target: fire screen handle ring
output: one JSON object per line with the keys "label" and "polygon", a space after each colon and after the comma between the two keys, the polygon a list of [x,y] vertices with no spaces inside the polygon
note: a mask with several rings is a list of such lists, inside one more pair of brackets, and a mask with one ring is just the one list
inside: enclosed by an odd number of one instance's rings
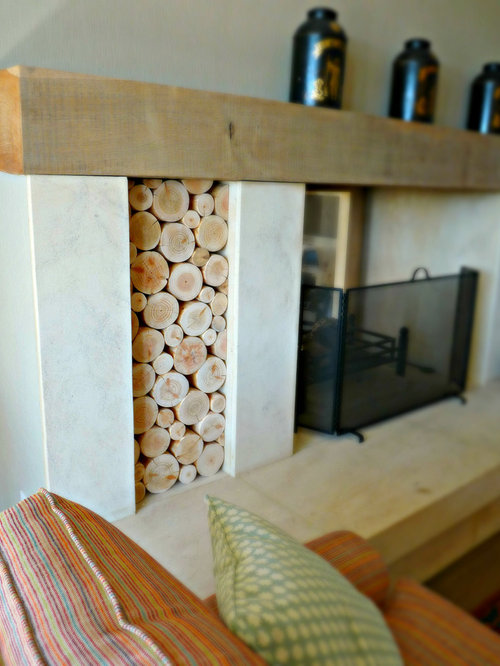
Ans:
{"label": "fire screen handle ring", "polygon": [[414,270],[411,279],[412,282],[417,280],[417,276],[419,272],[419,271],[423,271],[425,275],[425,277],[420,279],[430,279],[430,275],[428,270],[424,267],[419,267]]}

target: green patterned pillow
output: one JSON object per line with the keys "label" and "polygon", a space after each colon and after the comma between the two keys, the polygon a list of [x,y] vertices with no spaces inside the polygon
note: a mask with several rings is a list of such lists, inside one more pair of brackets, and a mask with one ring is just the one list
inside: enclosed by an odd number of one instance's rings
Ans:
{"label": "green patterned pillow", "polygon": [[207,497],[219,613],[229,628],[272,665],[393,666],[402,666],[402,661],[393,638],[376,606],[328,563],[274,526],[252,513],[213,497]]}

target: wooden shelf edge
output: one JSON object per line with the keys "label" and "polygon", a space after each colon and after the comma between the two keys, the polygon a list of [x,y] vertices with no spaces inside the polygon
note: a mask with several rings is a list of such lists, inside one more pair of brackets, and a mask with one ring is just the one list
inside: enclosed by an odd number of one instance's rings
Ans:
{"label": "wooden shelf edge", "polygon": [[500,190],[500,138],[449,128],[422,125],[346,111],[337,111],[275,101],[27,67],[15,67],[0,73],[0,169],[12,173],[85,175],[207,177],[225,180],[247,180],[348,185],[403,186],[428,188],[471,190]]}

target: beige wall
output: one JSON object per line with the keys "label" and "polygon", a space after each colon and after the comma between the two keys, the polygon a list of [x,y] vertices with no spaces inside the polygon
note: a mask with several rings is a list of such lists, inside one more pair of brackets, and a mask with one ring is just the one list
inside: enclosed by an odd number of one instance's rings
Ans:
{"label": "beige wall", "polygon": [[[314,2],[309,0],[4,0],[0,5],[0,67],[23,64],[127,78],[283,100],[287,99],[293,32]],[[436,123],[458,127],[463,125],[470,82],[486,60],[500,59],[498,28],[500,21],[500,2],[496,0],[336,0],[331,5],[339,11],[339,19],[349,37],[345,108],[381,115],[386,113],[391,62],[409,36],[424,36],[431,39],[442,66]]]}

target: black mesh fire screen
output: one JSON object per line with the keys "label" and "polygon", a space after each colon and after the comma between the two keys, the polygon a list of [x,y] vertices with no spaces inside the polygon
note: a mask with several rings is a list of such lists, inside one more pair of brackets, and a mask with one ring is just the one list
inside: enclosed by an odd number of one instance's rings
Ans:
{"label": "black mesh fire screen", "polygon": [[461,274],[345,290],[303,286],[301,336],[299,360],[297,403],[297,423],[301,425],[328,432],[348,432],[449,396],[458,395],[464,390],[468,359],[478,272],[464,269]]}

